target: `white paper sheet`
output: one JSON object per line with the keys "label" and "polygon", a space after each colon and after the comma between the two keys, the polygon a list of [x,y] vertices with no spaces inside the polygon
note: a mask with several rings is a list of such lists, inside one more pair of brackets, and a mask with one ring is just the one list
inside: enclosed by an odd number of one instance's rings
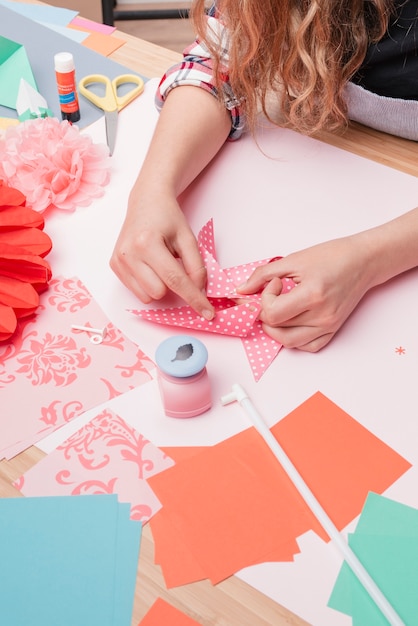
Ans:
{"label": "white paper sheet", "polygon": [[[268,423],[273,424],[319,390],[415,465],[385,494],[412,506],[418,506],[417,440],[418,426],[415,390],[418,367],[418,270],[414,270],[373,291],[367,296],[329,346],[315,354],[283,349],[258,384],[254,382],[240,340],[208,334],[200,336],[209,350],[208,368],[215,401],[211,412],[189,420],[177,420],[164,416],[156,384],[152,383],[114,400],[110,406],[157,445],[203,445],[215,443],[249,426],[238,404],[222,408],[219,400],[237,381],[244,387]],[[418,179],[290,131],[266,128],[259,136],[261,151],[249,136],[227,145],[181,200],[195,233],[213,216],[218,259],[224,267],[276,255],[284,255],[303,247],[379,224],[418,205]],[[144,157],[158,116],[153,103],[156,80],[147,83],[145,93],[120,114],[117,144],[112,160],[112,180],[103,198],[88,208],[81,208],[71,215],[57,213],[47,218],[46,230],[55,244],[49,259],[55,274],[78,275],[114,323],[152,358],[159,343],[179,330],[153,325],[134,316],[127,310],[143,306],[115,277],[107,265],[126,210],[128,195]],[[309,535],[300,539],[302,551],[293,564],[272,563],[245,569],[238,576],[316,626],[347,626],[352,620],[325,607],[342,560],[333,547]],[[79,426],[81,420],[43,442],[40,447],[49,451]],[[98,142],[105,142],[104,120],[100,120],[86,131]],[[405,355],[396,354],[399,346],[405,347]]]}

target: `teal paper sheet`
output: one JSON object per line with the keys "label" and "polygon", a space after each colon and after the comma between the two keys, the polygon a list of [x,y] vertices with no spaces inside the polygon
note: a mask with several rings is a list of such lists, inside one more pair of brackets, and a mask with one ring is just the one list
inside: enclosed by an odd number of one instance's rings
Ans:
{"label": "teal paper sheet", "polygon": [[[363,509],[355,532],[349,535],[349,544],[400,617],[407,626],[417,623],[418,605],[418,510],[370,492]],[[387,626],[388,622],[353,574],[348,565],[344,563],[341,569],[328,604],[332,608],[351,616],[353,626]]]}
{"label": "teal paper sheet", "polygon": [[0,624],[43,626],[57,624],[61,626],[130,626],[141,530],[141,524],[129,519],[130,505],[118,503],[116,496],[108,495],[50,497],[0,499],[0,550],[3,573],[0,589]]}

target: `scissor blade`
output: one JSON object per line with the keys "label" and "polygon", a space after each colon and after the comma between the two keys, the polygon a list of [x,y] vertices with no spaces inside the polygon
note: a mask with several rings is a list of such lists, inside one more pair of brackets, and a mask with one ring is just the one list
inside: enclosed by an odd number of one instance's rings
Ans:
{"label": "scissor blade", "polygon": [[112,155],[114,150],[116,139],[118,119],[118,111],[116,110],[110,112],[106,111],[105,114],[106,132],[107,144],[109,148],[110,155]]}

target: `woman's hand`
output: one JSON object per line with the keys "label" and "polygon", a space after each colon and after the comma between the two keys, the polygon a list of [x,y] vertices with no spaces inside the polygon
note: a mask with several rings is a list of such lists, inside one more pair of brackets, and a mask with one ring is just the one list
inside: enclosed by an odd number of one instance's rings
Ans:
{"label": "woman's hand", "polygon": [[208,319],[213,319],[214,310],[203,291],[206,281],[206,271],[194,236],[176,199],[201,172],[222,147],[230,131],[231,121],[229,113],[212,95],[198,87],[184,86],[171,90],[160,114],[146,157],[130,194],[127,214],[110,261],[111,268],[125,285],[144,303],[160,299],[169,291],[176,293],[200,315]]}
{"label": "woman's hand", "polygon": [[142,302],[146,303],[163,298],[169,290],[177,294],[197,312],[208,320],[213,318],[214,310],[204,293],[206,281],[206,270],[198,249],[196,240],[176,200],[167,194],[159,193],[148,199],[141,198],[137,187],[133,188],[129,201],[127,215],[114,249],[110,262],[111,268],[120,279]]}
{"label": "woman's hand", "polygon": [[[262,310],[260,316],[265,332],[285,346],[312,352],[318,351],[328,343],[343,324],[371,286],[371,277],[368,273],[368,248],[360,235],[331,241],[300,251],[256,269],[245,285],[238,288],[238,292],[244,294],[256,293],[262,289]],[[291,277],[297,285],[289,292],[281,294],[282,284],[280,278]]]}

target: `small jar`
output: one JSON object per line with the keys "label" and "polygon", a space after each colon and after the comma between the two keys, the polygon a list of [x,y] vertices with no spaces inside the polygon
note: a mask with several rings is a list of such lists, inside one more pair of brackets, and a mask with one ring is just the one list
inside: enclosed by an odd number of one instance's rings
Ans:
{"label": "small jar", "polygon": [[193,417],[206,411],[212,406],[210,383],[206,367],[208,353],[204,344],[194,337],[187,335],[177,335],[167,339],[160,344],[156,351],[155,358],[158,370],[158,382],[166,416],[181,418]]}

